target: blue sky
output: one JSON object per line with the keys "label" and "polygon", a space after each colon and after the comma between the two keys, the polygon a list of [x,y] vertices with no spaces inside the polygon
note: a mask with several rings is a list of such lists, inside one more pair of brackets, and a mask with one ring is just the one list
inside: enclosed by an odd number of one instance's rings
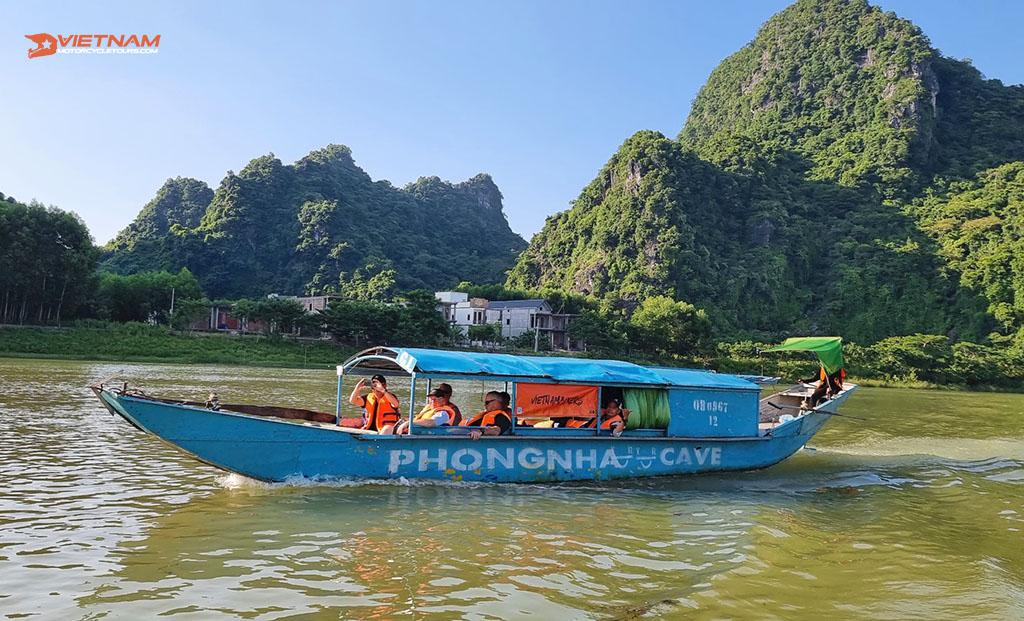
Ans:
{"label": "blue sky", "polygon": [[[194,176],[215,188],[228,169],[238,171],[251,159],[271,151],[287,164],[331,142],[350,145],[357,163],[373,177],[400,185],[431,174],[457,183],[483,171],[491,174],[503,193],[511,227],[529,240],[549,215],[565,209],[625,139],[640,129],[654,129],[674,137],[684,124],[690,104],[713,67],[752,38],[762,23],[790,3],[776,0],[652,1],[469,2],[441,0],[371,2],[200,2],[8,3],[0,12],[0,191],[24,201],[34,198],[80,214],[101,245],[129,223],[169,176]],[[970,59],[986,75],[1012,85],[1024,82],[1024,55],[1017,44],[1024,3],[981,1],[892,0],[877,4],[917,23],[945,55]],[[59,55],[27,60],[28,33],[160,33],[160,53],[140,56]]]}

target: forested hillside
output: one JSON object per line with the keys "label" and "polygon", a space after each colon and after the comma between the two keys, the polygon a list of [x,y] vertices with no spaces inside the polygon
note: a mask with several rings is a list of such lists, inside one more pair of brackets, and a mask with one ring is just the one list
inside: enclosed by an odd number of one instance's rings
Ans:
{"label": "forested hillside", "polygon": [[664,294],[707,310],[719,335],[738,336],[785,332],[837,333],[859,342],[872,342],[893,335],[923,332],[979,341],[998,334],[1020,337],[1024,323],[1024,282],[1019,265],[1024,148],[1024,88],[986,79],[967,62],[943,57],[914,24],[861,1],[801,0],[766,22],[752,42],[717,66],[695,100],[685,125],[676,140],[645,130],[628,139],[567,211],[551,217],[509,274],[508,287],[558,287],[603,298],[605,308],[630,310],[647,297]]}
{"label": "forested hillside", "polygon": [[238,174],[229,172],[215,192],[199,180],[179,178],[169,179],[131,225],[121,232],[108,248],[103,267],[119,273],[187,268],[199,278],[205,293],[212,297],[258,296],[271,292],[295,294],[337,293],[351,297],[388,300],[396,292],[420,287],[449,288],[462,281],[499,282],[527,243],[510,229],[502,210],[502,194],[486,173],[456,185],[429,176],[400,189],[385,181],[374,181],[356,165],[347,146],[331,145],[287,166],[271,154],[254,159]]}

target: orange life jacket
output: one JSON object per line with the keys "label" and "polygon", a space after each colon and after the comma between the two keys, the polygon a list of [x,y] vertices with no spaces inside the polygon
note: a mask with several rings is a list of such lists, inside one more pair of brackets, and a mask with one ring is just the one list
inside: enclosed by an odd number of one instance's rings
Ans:
{"label": "orange life jacket", "polygon": [[452,412],[451,417],[449,424],[453,426],[457,426],[461,424],[462,420],[461,412],[458,407],[453,404],[449,403],[448,407],[452,408]]}
{"label": "orange life jacket", "polygon": [[454,409],[449,405],[444,405],[434,408],[430,405],[426,405],[416,416],[414,420],[422,420],[433,417],[433,415],[439,411],[446,411],[449,417],[447,424],[451,425],[456,415]]}
{"label": "orange life jacket", "polygon": [[[840,368],[834,376],[832,380],[839,385],[834,387],[837,391],[842,389],[846,374],[844,369]],[[828,384],[830,384],[828,375],[823,367],[820,367],[819,375],[820,381],[816,388],[820,389],[820,388],[825,387],[834,388]]]}
{"label": "orange life jacket", "polygon": [[362,428],[376,431],[380,431],[385,425],[398,423],[399,415],[396,409],[391,404],[386,397],[382,397],[378,398],[375,392],[371,392],[364,397],[366,419]]}
{"label": "orange life jacket", "polygon": [[[586,420],[578,419],[571,419],[566,425],[566,427],[587,428],[596,428],[597,417]],[[607,419],[602,419],[601,426],[602,429],[611,429],[612,425],[623,420],[620,415],[615,416]]]}
{"label": "orange life jacket", "polygon": [[511,425],[512,418],[510,413],[504,410],[496,410],[494,411],[484,411],[479,413],[473,418],[467,421],[462,421],[462,426],[478,426],[482,427],[493,426],[497,426],[496,421],[497,416],[501,415],[507,417]]}

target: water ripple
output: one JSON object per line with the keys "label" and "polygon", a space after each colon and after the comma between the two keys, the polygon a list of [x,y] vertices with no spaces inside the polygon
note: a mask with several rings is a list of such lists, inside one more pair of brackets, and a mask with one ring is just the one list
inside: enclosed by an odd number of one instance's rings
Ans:
{"label": "water ripple", "polygon": [[268,485],[201,465],[110,416],[82,386],[119,368],[154,392],[192,396],[217,389],[224,402],[244,394],[269,402],[333,409],[332,374],[318,372],[0,360],[0,604],[6,616],[33,615],[43,618],[387,618],[788,618],[944,618],[1001,619],[1021,617],[1024,569],[1023,435],[1009,434],[984,416],[1005,417],[1007,395],[978,395],[970,401],[993,400],[972,420],[940,410],[934,437],[919,437],[905,410],[934,402],[928,393],[900,393],[901,419],[879,415],[887,390],[865,391],[866,412],[849,403],[855,415],[877,416],[870,427],[836,420],[807,451],[770,470],[730,475],[528,486],[456,482],[294,480]]}

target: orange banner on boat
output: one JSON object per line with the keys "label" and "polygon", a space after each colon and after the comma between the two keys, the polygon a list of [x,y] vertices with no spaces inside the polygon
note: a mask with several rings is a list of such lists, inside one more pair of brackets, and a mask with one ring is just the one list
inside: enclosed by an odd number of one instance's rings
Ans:
{"label": "orange banner on boat", "polygon": [[594,386],[588,386],[530,383],[521,382],[516,384],[516,396],[515,413],[517,417],[530,418],[569,417],[591,418],[597,415],[599,388]]}

